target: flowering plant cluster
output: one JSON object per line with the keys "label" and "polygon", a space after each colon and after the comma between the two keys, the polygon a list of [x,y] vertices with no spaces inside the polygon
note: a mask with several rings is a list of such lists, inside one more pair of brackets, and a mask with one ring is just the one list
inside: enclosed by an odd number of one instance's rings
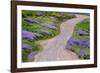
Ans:
{"label": "flowering plant cluster", "polygon": [[80,59],[89,59],[90,57],[90,38],[89,34],[90,36],[89,29],[90,31],[89,27],[90,28],[89,24],[90,26],[89,19],[87,19],[85,20],[80,23],[76,25],[75,30],[73,33],[72,37],[71,37],[66,46],[66,49],[68,49],[74,52],[78,55]]}

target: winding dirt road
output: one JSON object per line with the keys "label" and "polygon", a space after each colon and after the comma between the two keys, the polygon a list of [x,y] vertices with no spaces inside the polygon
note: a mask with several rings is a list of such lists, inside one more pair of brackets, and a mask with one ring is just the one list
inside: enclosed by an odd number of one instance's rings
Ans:
{"label": "winding dirt road", "polygon": [[56,61],[59,60],[57,61],[62,60],[77,60],[78,58],[78,56],[74,53],[69,50],[65,49],[66,44],[67,42],[70,38],[71,37],[74,30],[75,25],[80,22],[87,18],[88,18],[88,16],[76,14],[76,18],[71,19],[66,21],[60,25],[60,32],[61,30],[60,34],[53,38],[48,40],[42,40],[44,41],[40,42],[40,45],[44,48],[42,52],[37,54],[35,57],[35,61]]}

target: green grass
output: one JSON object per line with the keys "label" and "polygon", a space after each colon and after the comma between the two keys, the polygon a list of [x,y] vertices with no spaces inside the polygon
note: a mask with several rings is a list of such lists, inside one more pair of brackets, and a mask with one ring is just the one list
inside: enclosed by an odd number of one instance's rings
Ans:
{"label": "green grass", "polygon": [[90,25],[89,19],[87,19],[82,22],[78,24],[77,23],[77,28],[81,28],[79,29],[86,31],[90,30],[90,26],[89,23]]}
{"label": "green grass", "polygon": [[[40,23],[47,23],[53,25],[57,25],[55,23],[50,21],[48,18],[49,17],[38,16],[40,17],[35,18],[36,21],[37,19]],[[44,22],[44,21],[45,21],[46,22]]]}
{"label": "green grass", "polygon": [[80,49],[81,48],[76,45],[75,44],[71,50],[77,54],[78,55],[79,55]]}

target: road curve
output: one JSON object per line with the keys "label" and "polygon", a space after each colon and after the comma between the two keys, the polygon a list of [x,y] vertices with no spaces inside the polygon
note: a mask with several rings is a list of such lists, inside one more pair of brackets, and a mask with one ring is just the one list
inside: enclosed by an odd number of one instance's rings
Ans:
{"label": "road curve", "polygon": [[57,61],[62,60],[75,60],[79,59],[77,55],[69,50],[65,49],[66,44],[67,42],[70,38],[71,37],[74,30],[75,25],[80,22],[89,17],[85,15],[82,15],[76,14],[76,18],[73,18],[68,20],[64,22],[60,25],[60,32],[61,30],[60,34],[59,34],[55,37],[51,39],[41,41],[39,44],[44,48],[42,52],[38,53],[35,57],[35,58],[36,63],[38,61],[56,61],[59,60]]}

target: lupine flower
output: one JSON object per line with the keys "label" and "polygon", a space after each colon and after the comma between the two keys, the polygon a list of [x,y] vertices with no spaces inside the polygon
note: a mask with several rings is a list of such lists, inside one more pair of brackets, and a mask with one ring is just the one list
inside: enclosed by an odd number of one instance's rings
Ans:
{"label": "lupine flower", "polygon": [[44,26],[54,30],[58,30],[57,29],[55,26],[45,23],[43,23],[39,25]]}
{"label": "lupine flower", "polygon": [[30,49],[31,51],[32,47],[30,45],[26,44],[22,44],[22,48],[25,49]]}
{"label": "lupine flower", "polygon": [[79,45],[81,47],[87,47],[87,44],[82,42],[80,42]]}
{"label": "lupine flower", "polygon": [[41,30],[37,30],[35,31],[41,32],[46,34],[50,34],[51,33],[46,30],[40,29]]}
{"label": "lupine flower", "polygon": [[73,44],[73,43],[77,45],[79,45],[80,42],[77,38],[73,37],[72,39],[71,37],[70,43]]}
{"label": "lupine flower", "polygon": [[38,37],[42,37],[42,35],[37,33],[33,33],[28,31],[23,30],[22,33],[23,38],[25,38],[34,39]]}
{"label": "lupine flower", "polygon": [[23,30],[22,33],[22,37],[25,38],[33,39],[37,37],[36,36],[34,33],[27,31]]}
{"label": "lupine flower", "polygon": [[88,34],[88,33],[82,30],[80,30],[78,31],[80,35],[84,35]]}
{"label": "lupine flower", "polygon": [[82,50],[80,50],[80,56],[89,55],[90,53],[90,51]]}
{"label": "lupine flower", "polygon": [[[73,45],[75,44],[80,46],[81,47],[89,47],[90,45],[90,43],[89,42],[83,43],[85,42],[82,42],[76,38],[74,37],[70,39],[69,44],[70,45],[72,46]],[[69,46],[69,47],[70,47],[70,46]]]}
{"label": "lupine flower", "polygon": [[70,39],[69,43],[70,45],[74,45],[74,44]]}
{"label": "lupine flower", "polygon": [[80,42],[77,38],[73,37],[69,40],[68,45],[68,47],[70,47],[76,44],[77,45],[79,45],[79,41]]}
{"label": "lupine flower", "polygon": [[28,22],[32,23],[41,24],[39,22],[30,18],[23,18],[23,20]]}
{"label": "lupine flower", "polygon": [[43,37],[43,35],[36,33],[33,34],[37,37]]}
{"label": "lupine flower", "polygon": [[34,56],[38,53],[34,52],[31,52],[31,53],[27,55],[28,59],[34,59]]}
{"label": "lupine flower", "polygon": [[67,44],[66,48],[69,49],[73,48],[72,47],[72,45],[68,43]]}
{"label": "lupine flower", "polygon": [[80,56],[84,56],[85,53],[84,50],[80,50]]}

